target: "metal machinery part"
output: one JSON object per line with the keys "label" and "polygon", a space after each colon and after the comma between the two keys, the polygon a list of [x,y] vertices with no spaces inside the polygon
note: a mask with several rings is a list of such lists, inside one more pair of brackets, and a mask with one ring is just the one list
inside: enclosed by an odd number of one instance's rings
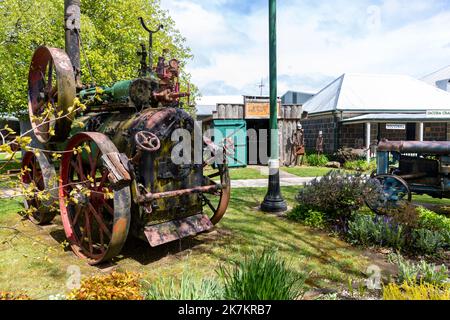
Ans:
{"label": "metal machinery part", "polygon": [[160,147],[161,145],[159,140],[157,136],[154,134],[150,132],[144,131],[139,131],[135,136],[135,141],[138,148],[145,151],[152,152],[157,151]]}
{"label": "metal machinery part", "polygon": [[36,154],[32,152],[26,152],[22,161],[22,169],[24,173],[21,178],[22,182],[26,188],[30,188],[32,185],[32,195],[27,196],[24,200],[25,209],[33,209],[34,211],[29,215],[29,219],[34,223],[40,225],[46,224],[52,221],[58,208],[53,205],[58,198],[58,182],[55,169],[48,156],[44,153],[40,153]]}
{"label": "metal machinery part", "polygon": [[[74,100],[76,96],[76,88],[72,65],[68,56],[63,50],[55,48],[43,47],[39,47],[35,52],[31,63],[28,81],[29,90],[28,91],[28,107],[31,123],[36,137],[41,143],[56,142],[61,142],[66,140],[70,132],[72,119],[64,116],[68,114],[68,108],[73,105]],[[45,112],[50,107],[51,112]]]}
{"label": "metal machinery part", "polygon": [[368,195],[365,200],[368,207],[374,212],[378,214],[385,214],[394,209],[398,208],[406,202],[411,202],[412,196],[410,189],[406,181],[399,177],[394,175],[378,175],[368,181],[369,187],[372,187],[374,192],[368,192]]}
{"label": "metal machinery part", "polygon": [[[394,141],[382,140],[378,146],[377,151],[377,172],[372,175],[372,181],[377,180],[381,183],[382,187],[381,195],[381,201],[385,200],[384,204],[389,206],[406,201],[411,201],[411,194],[425,194],[437,198],[450,198],[450,142],[438,142]],[[368,205],[376,212],[384,206],[379,203],[368,201]]]}
{"label": "metal machinery part", "polygon": [[[181,98],[190,96],[190,92],[180,92],[179,75],[179,62],[173,58],[166,63],[165,53],[158,60],[157,66],[153,68],[151,59],[153,36],[160,28],[154,32],[147,28],[141,18],[144,28],[150,32],[149,54],[145,45],[141,45],[141,66],[138,78],[119,81],[110,86],[85,87],[80,80],[80,27],[79,22],[80,0],[65,0],[66,18],[66,53],[60,49],[41,47],[36,50],[32,60],[29,78],[29,115],[35,135],[32,145],[42,152],[27,152],[21,167],[32,168],[22,179],[25,185],[35,184],[37,190],[57,190],[58,194],[40,204],[35,196],[28,199],[27,206],[39,207],[31,219],[40,224],[49,223],[54,215],[44,209],[57,199],[66,236],[75,254],[94,265],[111,259],[119,254],[129,234],[147,241],[152,247],[210,230],[225,214],[230,198],[230,181],[227,163],[216,162],[214,156],[229,153],[232,149],[226,140],[222,148],[211,143],[201,146],[212,150],[213,157],[197,163],[175,163],[171,154],[183,146],[181,141],[172,141],[172,135],[179,128],[191,134],[190,149],[181,152],[195,159],[195,130],[200,130],[192,117],[181,108]],[[76,121],[85,123],[85,128],[70,127],[74,119],[67,117],[70,107],[74,105],[75,97],[88,108],[82,112],[74,110]],[[63,155],[59,163],[59,188],[52,188],[50,181],[55,181],[57,164],[50,161],[47,153],[41,150],[53,150]],[[49,104],[54,112],[45,111]]]}

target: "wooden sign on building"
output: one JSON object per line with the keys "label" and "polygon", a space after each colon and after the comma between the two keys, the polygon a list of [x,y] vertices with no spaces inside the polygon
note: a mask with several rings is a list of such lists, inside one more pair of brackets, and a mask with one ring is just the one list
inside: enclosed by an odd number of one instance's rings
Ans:
{"label": "wooden sign on building", "polygon": [[[244,99],[244,113],[245,119],[270,119],[270,99],[263,97],[247,97],[247,95]],[[280,116],[281,104],[281,100],[278,100],[278,113]]]}

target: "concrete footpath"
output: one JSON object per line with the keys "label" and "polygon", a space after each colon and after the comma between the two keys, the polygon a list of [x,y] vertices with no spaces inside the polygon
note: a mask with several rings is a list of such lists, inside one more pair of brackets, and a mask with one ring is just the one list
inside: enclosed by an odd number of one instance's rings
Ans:
{"label": "concrete footpath", "polygon": [[[250,180],[231,180],[231,187],[234,188],[241,188],[262,187],[267,187],[268,185],[268,179],[252,179]],[[298,177],[294,178],[288,177],[290,178],[280,178],[280,183],[282,187],[289,186],[302,186],[306,183],[310,182],[311,181],[316,178],[309,177],[311,178],[302,178]]]}

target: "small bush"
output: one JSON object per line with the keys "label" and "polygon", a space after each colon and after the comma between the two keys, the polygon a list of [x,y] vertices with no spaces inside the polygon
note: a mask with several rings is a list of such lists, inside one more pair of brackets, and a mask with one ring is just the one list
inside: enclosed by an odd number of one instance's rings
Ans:
{"label": "small bush", "polygon": [[444,239],[445,246],[450,247],[450,218],[445,217],[423,207],[416,208],[419,215],[419,225],[421,228],[435,231],[439,231]]}
{"label": "small bush", "polygon": [[289,265],[274,252],[265,250],[262,254],[253,254],[245,256],[243,260],[236,262],[234,266],[230,267],[221,266],[218,272],[223,281],[224,287],[224,298],[228,300],[295,300],[300,298],[304,292],[304,282],[307,276],[295,272],[291,270]]}
{"label": "small bush", "polygon": [[355,215],[355,218],[349,222],[348,227],[347,238],[351,243],[365,246],[369,246],[373,244],[373,239],[377,236],[374,232],[376,229],[376,227],[372,216],[362,215]]}
{"label": "small bush", "polygon": [[404,202],[400,206],[396,208],[392,208],[386,211],[386,215],[390,217],[393,221],[405,227],[409,230],[411,230],[419,227],[419,214],[415,206],[408,202]]}
{"label": "small bush", "polygon": [[320,179],[315,179],[303,188],[300,191],[296,198],[300,205],[310,209],[324,213],[327,220],[338,220],[343,226],[352,213],[362,207],[364,203],[364,197],[366,190],[366,185],[364,179],[360,176],[355,176],[346,174],[339,171],[332,171]]}
{"label": "small bush", "polygon": [[354,215],[352,220],[348,224],[347,239],[352,243],[367,246],[375,245],[376,246],[385,246],[394,248],[399,250],[404,248],[405,244],[405,235],[403,227],[393,222],[390,218],[378,216],[374,217],[365,215]]}
{"label": "small bush", "polygon": [[348,161],[344,163],[344,169],[362,172],[370,172],[374,170],[376,170],[376,162],[372,161],[369,163],[365,160],[358,160],[354,161]]}
{"label": "small bush", "polygon": [[438,285],[439,284],[445,284],[448,280],[448,270],[446,266],[442,265],[439,267],[433,264],[430,264],[423,260],[417,263],[411,262],[405,259],[399,254],[395,254],[388,257],[391,262],[397,264],[399,270],[397,278],[397,282],[400,283],[408,282],[409,283],[429,283]]}
{"label": "small bush", "polygon": [[438,250],[442,248],[444,244],[444,240],[445,240],[439,231],[433,231],[426,229],[415,229],[412,234],[413,238],[413,248],[420,253],[427,254],[433,255],[431,254],[437,254]]}
{"label": "small bush", "polygon": [[174,279],[161,279],[157,282],[152,284],[148,289],[145,298],[148,300],[214,300],[222,298],[222,289],[216,280],[210,279],[195,280],[190,275],[183,275],[179,284],[175,283]]}
{"label": "small bush", "polygon": [[416,284],[405,281],[404,283],[400,285],[392,283],[387,286],[383,288],[383,299],[386,300],[450,300],[450,288],[447,286],[438,285],[427,283]]}
{"label": "small bush", "polygon": [[320,167],[324,166],[329,162],[329,158],[325,155],[324,155],[311,154],[306,156],[306,161],[309,166],[316,167]]}
{"label": "small bush", "polygon": [[359,150],[357,150],[349,148],[341,148],[335,153],[334,157],[341,163],[363,160],[364,157],[363,153]]}
{"label": "small bush", "polygon": [[22,293],[12,292],[8,292],[0,291],[0,301],[3,300],[32,300],[26,294]]}
{"label": "small bush", "polygon": [[314,210],[308,208],[303,206],[296,206],[292,211],[287,214],[287,218],[291,220],[300,222],[307,226],[315,228],[324,228],[326,223],[325,215],[321,212]]}
{"label": "small bush", "polygon": [[121,272],[113,272],[107,275],[93,276],[83,280],[79,289],[75,289],[67,295],[68,300],[143,300],[143,296],[141,292],[141,282],[140,275],[128,272],[123,273]]}

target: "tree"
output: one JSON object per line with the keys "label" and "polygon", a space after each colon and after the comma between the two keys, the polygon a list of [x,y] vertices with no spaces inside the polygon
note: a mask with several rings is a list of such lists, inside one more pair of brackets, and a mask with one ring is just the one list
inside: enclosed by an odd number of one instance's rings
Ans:
{"label": "tree", "polygon": [[[147,43],[148,36],[139,23],[138,17],[142,16],[151,28],[163,23],[164,27],[154,38],[154,60],[166,47],[169,56],[180,60],[182,68],[192,58],[192,54],[168,13],[160,8],[160,0],[81,0],[82,28],[81,33],[84,50],[92,69],[96,85],[109,85],[119,80],[134,78],[138,75],[139,59],[136,53],[141,42]],[[27,83],[29,66],[33,52],[38,46],[43,45],[64,48],[64,0],[40,0],[37,5],[36,0],[0,0],[0,113],[19,115],[24,113],[27,105]],[[82,53],[82,79],[85,84],[92,82],[85,58]],[[181,75],[182,89],[190,79],[190,75],[185,72]],[[195,86],[192,91],[196,92]]]}

